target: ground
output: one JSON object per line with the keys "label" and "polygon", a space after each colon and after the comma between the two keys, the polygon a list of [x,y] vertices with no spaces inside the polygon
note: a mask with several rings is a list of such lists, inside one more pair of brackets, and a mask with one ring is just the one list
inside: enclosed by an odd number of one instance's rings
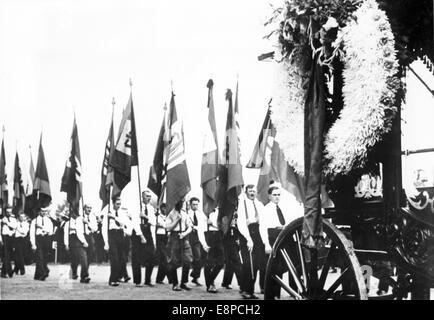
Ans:
{"label": "ground", "polygon": [[[89,284],[82,284],[77,280],[70,279],[70,265],[56,264],[49,265],[50,271],[50,276],[44,281],[37,281],[33,280],[34,270],[34,265],[26,266],[26,274],[22,276],[18,275],[7,279],[2,278],[0,284],[0,300],[30,299],[57,300],[131,300],[210,300],[218,299],[221,300],[237,300],[242,299],[238,291],[238,287],[234,278],[231,291],[220,287],[223,274],[222,271],[215,282],[220,293],[215,294],[207,293],[204,286],[198,287],[192,284],[189,285],[194,289],[189,291],[173,292],[166,279],[164,284],[160,285],[156,284],[154,288],[144,287],[135,287],[131,279],[129,283],[121,283],[119,287],[112,287],[108,286],[108,280],[110,268],[108,264],[95,265],[91,265],[89,270],[91,281]],[[261,299],[263,298],[257,285],[255,294]],[[375,278],[371,281],[371,288],[375,288],[377,282]],[[152,281],[155,282],[156,270],[155,268],[153,275]],[[434,299],[434,288],[431,291],[431,299]],[[204,284],[203,273],[200,282]],[[128,265],[129,272],[131,272],[130,265]]]}

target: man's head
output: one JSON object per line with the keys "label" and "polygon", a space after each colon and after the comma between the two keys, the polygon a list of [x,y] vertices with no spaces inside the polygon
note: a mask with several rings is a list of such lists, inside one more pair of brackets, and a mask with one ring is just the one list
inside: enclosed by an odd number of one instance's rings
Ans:
{"label": "man's head", "polygon": [[248,184],[245,188],[245,192],[248,199],[253,200],[256,198],[256,189],[254,185],[252,184]]}
{"label": "man's head", "polygon": [[113,206],[114,210],[119,210],[121,206],[121,202],[122,204],[120,196],[115,196],[117,197],[113,197]]}
{"label": "man's head", "polygon": [[6,208],[6,212],[4,213],[6,213],[6,217],[11,217],[12,215],[12,210],[13,212],[12,206],[8,205]]}
{"label": "man's head", "polygon": [[40,215],[43,216],[48,216],[49,214],[49,208],[47,207],[42,207],[40,210]]}
{"label": "man's head", "polygon": [[26,221],[27,218],[24,212],[22,210],[20,213],[19,211],[18,218],[20,222],[22,222]]}
{"label": "man's head", "polygon": [[268,189],[269,200],[277,205],[280,201],[280,198],[281,192],[280,188],[276,186],[273,186]]}
{"label": "man's head", "polygon": [[185,201],[185,197],[182,198],[182,199],[175,204],[175,210],[180,212],[182,209]]}
{"label": "man's head", "polygon": [[152,197],[151,192],[149,189],[147,189],[142,192],[142,200],[144,204],[149,204],[151,200]]}
{"label": "man's head", "polygon": [[84,209],[84,213],[88,215],[90,214],[92,210],[92,206],[89,204],[85,204]]}
{"label": "man's head", "polygon": [[161,203],[160,206],[160,210],[161,214],[166,215],[167,213],[166,209],[166,205],[165,203]]}
{"label": "man's head", "polygon": [[196,197],[192,197],[189,202],[190,204],[190,206],[193,211],[197,211],[199,208],[199,202],[200,202],[198,198]]}

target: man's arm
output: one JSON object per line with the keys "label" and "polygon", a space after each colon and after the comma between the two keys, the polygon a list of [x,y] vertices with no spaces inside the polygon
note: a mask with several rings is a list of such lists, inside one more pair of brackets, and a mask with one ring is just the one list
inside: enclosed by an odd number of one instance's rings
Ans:
{"label": "man's arm", "polygon": [[69,223],[70,223],[68,220],[66,223],[65,221],[64,228],[64,243],[66,250],[69,250]]}
{"label": "man's arm", "polygon": [[32,247],[33,250],[37,249],[36,248],[35,233],[36,223],[36,219],[38,218],[36,218],[32,220],[30,226],[30,240]]}
{"label": "man's arm", "polygon": [[181,218],[180,214],[179,214],[174,210],[172,210],[171,214],[170,212],[166,220],[166,226],[165,226],[167,231],[172,231]]}
{"label": "man's arm", "polygon": [[240,233],[247,241],[247,245],[251,250],[253,247],[253,242],[250,235],[247,224],[246,216],[245,211],[246,210],[243,197],[240,197],[240,199],[238,207],[238,214],[237,223],[238,229]]}
{"label": "man's arm", "polygon": [[84,228],[84,224],[82,218],[83,217],[79,217],[78,216],[77,221],[78,219],[76,229],[77,237],[82,244],[83,244],[85,248],[86,246],[87,248],[88,244],[85,238],[84,233],[85,232]]}
{"label": "man's arm", "polygon": [[265,217],[269,214],[270,214],[269,210],[269,206],[261,207],[261,211],[258,207],[259,228],[261,239],[265,246],[265,250],[267,254],[271,252],[271,246],[269,242],[268,232],[268,228],[267,223]]}
{"label": "man's arm", "polygon": [[205,236],[205,232],[207,231],[207,218],[204,213],[200,212],[198,215],[198,237],[201,244],[203,248],[207,253],[209,249],[209,248],[208,244],[207,244]]}

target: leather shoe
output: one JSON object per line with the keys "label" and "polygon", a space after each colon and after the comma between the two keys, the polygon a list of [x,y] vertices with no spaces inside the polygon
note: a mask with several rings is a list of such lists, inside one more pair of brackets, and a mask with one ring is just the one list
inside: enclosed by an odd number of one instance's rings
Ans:
{"label": "leather shoe", "polygon": [[214,285],[211,285],[207,290],[207,292],[212,293],[216,293],[218,292]]}
{"label": "leather shoe", "polygon": [[78,279],[78,275],[73,275],[72,278],[74,280]]}
{"label": "leather shoe", "polygon": [[86,283],[86,284],[90,282],[91,279],[88,277],[85,278],[80,280],[80,283]]}
{"label": "leather shoe", "polygon": [[229,285],[223,285],[222,287],[228,290],[231,290],[233,288]]}
{"label": "leather shoe", "polygon": [[192,289],[189,287],[184,283],[180,285],[180,288],[188,291]]}
{"label": "leather shoe", "polygon": [[156,285],[149,283],[144,283],[144,285],[149,287],[153,287]]}
{"label": "leather shoe", "polygon": [[156,281],[157,284],[164,284],[164,281]]}
{"label": "leather shoe", "polygon": [[202,286],[202,284],[196,279],[198,278],[194,278],[191,282],[193,283],[197,286]]}
{"label": "leather shoe", "polygon": [[126,278],[125,276],[123,282],[126,283],[132,278],[128,276]]}
{"label": "leather shoe", "polygon": [[174,285],[176,286],[173,286],[172,290],[175,291],[182,291],[182,290],[178,285]]}
{"label": "leather shoe", "polygon": [[119,283],[117,282],[109,282],[109,286],[111,286],[115,287],[119,286]]}

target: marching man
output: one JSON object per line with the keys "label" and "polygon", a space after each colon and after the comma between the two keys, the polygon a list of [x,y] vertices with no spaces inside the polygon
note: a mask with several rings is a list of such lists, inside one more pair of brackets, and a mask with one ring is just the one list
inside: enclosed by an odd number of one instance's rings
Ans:
{"label": "marching man", "polygon": [[9,204],[6,209],[5,215],[1,221],[2,223],[2,227],[1,234],[3,239],[4,247],[3,266],[2,264],[1,276],[2,278],[13,277],[13,272],[11,264],[12,259],[13,255],[13,251],[14,247],[13,248],[14,237],[17,226],[17,222],[16,218],[12,214],[12,208]]}

